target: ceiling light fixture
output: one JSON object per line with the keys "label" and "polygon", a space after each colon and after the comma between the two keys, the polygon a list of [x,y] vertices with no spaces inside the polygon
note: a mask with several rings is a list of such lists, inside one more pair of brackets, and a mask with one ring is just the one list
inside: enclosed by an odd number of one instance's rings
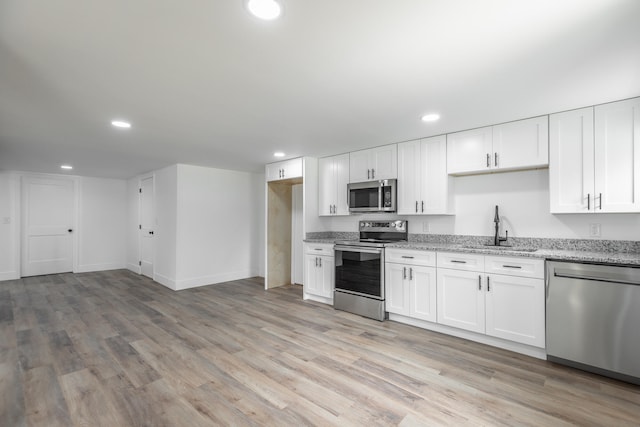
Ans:
{"label": "ceiling light fixture", "polygon": [[131,128],[131,124],[129,122],[118,120],[114,120],[110,122],[114,127],[123,128]]}
{"label": "ceiling light fixture", "polygon": [[248,10],[255,16],[261,19],[266,20],[273,20],[279,17],[281,13],[281,6],[277,1],[273,0],[248,0],[247,5]]}
{"label": "ceiling light fixture", "polygon": [[68,165],[64,164],[66,165],[61,165],[60,167],[61,169],[70,170],[74,168],[70,165]]}
{"label": "ceiling light fixture", "polygon": [[426,114],[422,116],[421,120],[425,122],[433,122],[439,120],[440,116],[441,115],[434,113],[430,113],[432,114]]}
{"label": "ceiling light fixture", "polygon": [[283,152],[276,152],[272,155],[274,155],[274,157],[284,157],[285,155],[285,153]]}

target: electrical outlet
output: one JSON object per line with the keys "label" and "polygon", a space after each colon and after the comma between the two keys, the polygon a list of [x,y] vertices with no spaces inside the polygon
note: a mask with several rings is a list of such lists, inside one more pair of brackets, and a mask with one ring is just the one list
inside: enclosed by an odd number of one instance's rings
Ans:
{"label": "electrical outlet", "polygon": [[428,233],[429,233],[430,229],[429,222],[425,221],[423,223],[423,232]]}
{"label": "electrical outlet", "polygon": [[597,223],[592,223],[590,224],[589,225],[589,236],[592,237],[601,237],[601,224]]}

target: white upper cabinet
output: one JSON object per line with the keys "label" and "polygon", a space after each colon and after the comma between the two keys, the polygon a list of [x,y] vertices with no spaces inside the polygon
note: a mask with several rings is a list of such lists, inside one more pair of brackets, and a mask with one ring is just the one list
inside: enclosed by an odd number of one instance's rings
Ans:
{"label": "white upper cabinet", "polygon": [[640,212],[640,98],[628,100],[550,115],[550,213],[585,213],[590,212],[617,213]]}
{"label": "white upper cabinet", "polygon": [[448,214],[452,212],[452,179],[448,176],[446,168],[447,160],[447,148],[446,135],[398,144],[398,214],[405,215]]}
{"label": "white upper cabinet", "polygon": [[593,211],[594,203],[594,111],[593,107],[581,109],[550,115],[550,161],[549,168],[550,190],[550,212],[555,213],[576,213]]}
{"label": "white upper cabinet", "polygon": [[349,153],[350,160],[349,165],[349,182],[362,182],[374,180],[393,179],[397,178],[397,144],[388,145]]}
{"label": "white upper cabinet", "polygon": [[640,212],[640,97],[630,100],[595,106],[595,181],[594,192],[596,201],[595,212]]}
{"label": "white upper cabinet", "polygon": [[341,155],[323,158],[319,159],[319,216],[340,215],[349,215],[347,200],[347,187],[349,176],[349,153]]}
{"label": "white upper cabinet", "polygon": [[459,175],[477,173],[523,169],[548,166],[548,115],[529,119],[461,132],[454,133],[447,135],[447,170],[449,174]]}
{"label": "white upper cabinet", "polygon": [[297,158],[280,162],[268,164],[266,166],[266,177],[267,181],[274,181],[302,177],[303,171],[302,158]]}
{"label": "white upper cabinet", "polygon": [[447,136],[447,170],[449,174],[461,174],[488,170],[491,165],[490,153],[492,153],[492,127],[485,127],[477,129],[449,134]]}

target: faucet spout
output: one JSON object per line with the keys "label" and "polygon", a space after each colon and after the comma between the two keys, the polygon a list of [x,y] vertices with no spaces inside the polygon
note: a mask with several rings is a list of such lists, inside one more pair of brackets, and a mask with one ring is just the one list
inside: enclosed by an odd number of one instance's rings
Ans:
{"label": "faucet spout", "polygon": [[508,233],[505,238],[500,237],[499,234],[500,223],[499,210],[498,205],[496,205],[495,210],[495,214],[494,221],[495,225],[494,246],[500,246],[502,241],[503,242],[507,242],[508,238]]}

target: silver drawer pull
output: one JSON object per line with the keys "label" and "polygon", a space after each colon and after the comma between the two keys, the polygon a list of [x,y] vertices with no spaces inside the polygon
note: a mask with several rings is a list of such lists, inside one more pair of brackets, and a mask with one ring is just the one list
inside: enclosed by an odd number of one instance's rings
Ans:
{"label": "silver drawer pull", "polygon": [[322,251],[324,249],[320,248],[314,248],[314,250],[318,251]]}
{"label": "silver drawer pull", "polygon": [[505,265],[502,266],[505,268],[522,269],[522,266]]}
{"label": "silver drawer pull", "polygon": [[467,261],[459,260],[451,260],[452,263],[456,263],[465,264],[467,263]]}
{"label": "silver drawer pull", "polygon": [[402,256],[403,259],[414,259],[414,256]]}

